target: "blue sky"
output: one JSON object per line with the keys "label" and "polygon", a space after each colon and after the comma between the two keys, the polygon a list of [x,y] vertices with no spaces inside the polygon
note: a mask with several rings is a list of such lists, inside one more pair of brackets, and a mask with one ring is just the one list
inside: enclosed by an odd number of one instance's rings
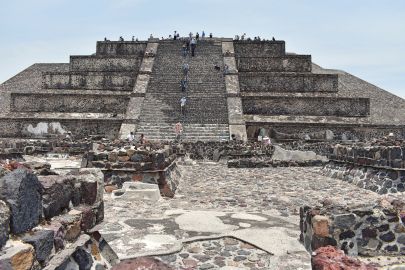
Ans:
{"label": "blue sky", "polygon": [[245,32],[250,36],[275,37],[286,41],[287,51],[311,55],[314,62],[326,68],[342,69],[391,92],[405,99],[405,0],[384,1],[380,0],[251,0],[158,0],[153,1],[137,0],[0,0],[0,82],[3,82],[33,63],[60,62],[69,62],[69,55],[95,53],[95,40],[102,40],[105,36],[115,41],[121,35],[128,39],[133,35],[142,38],[147,38],[151,32],[156,36],[167,36],[175,30],[184,33],[200,31],[213,32],[214,36],[223,36],[230,37]]}

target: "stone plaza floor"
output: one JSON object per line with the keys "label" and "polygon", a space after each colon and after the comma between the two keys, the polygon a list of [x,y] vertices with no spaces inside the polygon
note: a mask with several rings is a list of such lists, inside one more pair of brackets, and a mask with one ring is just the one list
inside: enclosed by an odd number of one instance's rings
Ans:
{"label": "stone plaza floor", "polygon": [[120,200],[112,199],[110,194],[105,194],[105,217],[100,232],[121,259],[132,258],[145,255],[154,256],[179,269],[311,269],[310,256],[299,241],[299,208],[304,205],[315,206],[325,201],[344,206],[361,206],[382,196],[341,181],[323,176],[319,173],[320,167],[289,167],[244,169],[228,168],[226,164],[207,162],[202,162],[194,165],[179,165],[182,177],[174,198],[162,198],[158,201]]}

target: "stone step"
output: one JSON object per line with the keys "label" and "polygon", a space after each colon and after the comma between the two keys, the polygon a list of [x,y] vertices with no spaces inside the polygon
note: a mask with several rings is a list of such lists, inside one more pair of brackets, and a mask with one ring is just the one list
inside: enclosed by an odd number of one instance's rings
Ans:
{"label": "stone step", "polygon": [[[182,41],[165,41],[159,44],[154,66],[144,100],[137,132],[138,136],[141,132],[149,140],[175,139],[174,124],[180,121],[183,125],[184,132],[183,137],[192,140],[229,140],[229,133],[225,81],[223,73],[214,69],[215,64],[223,65],[223,59],[221,42],[216,43],[210,42],[198,44],[195,57],[183,57],[181,52]],[[182,67],[185,62],[189,63],[190,69],[188,76],[188,87],[186,92],[181,91],[180,81],[183,76]],[[180,100],[182,96],[187,96],[186,113],[184,117],[180,112]]]}

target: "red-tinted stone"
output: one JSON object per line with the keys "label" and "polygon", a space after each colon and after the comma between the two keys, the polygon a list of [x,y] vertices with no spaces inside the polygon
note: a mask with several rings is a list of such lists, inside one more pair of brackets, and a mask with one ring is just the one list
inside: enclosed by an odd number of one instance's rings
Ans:
{"label": "red-tinted stone", "polygon": [[132,176],[132,180],[135,181],[142,181],[143,177],[141,174],[135,174]]}
{"label": "red-tinted stone", "polygon": [[97,196],[97,182],[95,181],[83,181],[81,184],[81,194],[82,202],[86,204],[91,205],[95,203]]}
{"label": "red-tinted stone", "polygon": [[111,192],[118,189],[117,186],[113,185],[112,185],[108,185],[104,187],[106,193],[113,193]]}
{"label": "red-tinted stone", "polygon": [[343,269],[348,270],[376,270],[377,268],[371,265],[363,263],[357,259],[347,256],[346,256],[342,250],[338,250],[336,247],[330,246],[325,246],[327,247],[322,247],[316,250],[312,258],[312,269],[317,270],[339,270]]}
{"label": "red-tinted stone", "polygon": [[141,257],[136,259],[124,261],[116,265],[111,269],[114,270],[164,270],[173,270],[175,269],[171,267],[156,259],[147,257]]}
{"label": "red-tinted stone", "polygon": [[82,211],[82,215],[81,228],[82,230],[86,231],[90,229],[96,225],[96,215],[93,210],[92,207],[82,206],[77,209],[80,211]]}

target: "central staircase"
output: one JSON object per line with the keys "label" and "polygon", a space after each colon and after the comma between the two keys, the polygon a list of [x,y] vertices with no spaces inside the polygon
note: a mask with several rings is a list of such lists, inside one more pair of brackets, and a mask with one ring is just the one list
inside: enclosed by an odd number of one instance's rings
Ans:
{"label": "central staircase", "polygon": [[[182,42],[178,40],[174,41],[160,41],[148,87],[146,92],[139,123],[136,135],[144,134],[147,140],[175,140],[175,134],[174,126],[178,122],[182,123],[183,129],[182,139],[188,141],[216,141],[229,139],[228,116],[225,85],[223,71],[223,59],[221,42],[212,40],[198,41],[195,57],[183,57],[181,52]],[[183,76],[182,66],[184,62],[188,62],[190,69],[188,77],[188,87],[185,93],[181,91],[180,82]],[[180,100],[184,95],[187,99],[185,117],[180,113]],[[215,63],[221,67],[221,72],[214,68]]]}

